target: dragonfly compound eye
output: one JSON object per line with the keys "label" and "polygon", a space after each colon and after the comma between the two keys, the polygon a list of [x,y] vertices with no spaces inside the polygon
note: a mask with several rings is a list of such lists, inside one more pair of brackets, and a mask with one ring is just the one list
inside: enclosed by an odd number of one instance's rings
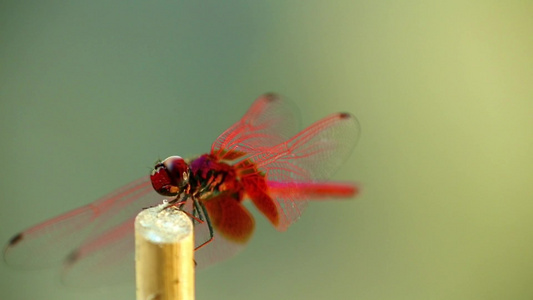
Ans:
{"label": "dragonfly compound eye", "polygon": [[163,164],[166,168],[172,181],[172,183],[180,187],[187,183],[188,179],[188,169],[189,169],[187,164],[183,158],[179,156],[171,156],[164,160]]}
{"label": "dragonfly compound eye", "polygon": [[171,156],[155,166],[150,177],[151,179],[152,185],[159,194],[166,196],[173,196],[179,193],[180,189],[188,182],[188,166],[184,159],[178,156]]}

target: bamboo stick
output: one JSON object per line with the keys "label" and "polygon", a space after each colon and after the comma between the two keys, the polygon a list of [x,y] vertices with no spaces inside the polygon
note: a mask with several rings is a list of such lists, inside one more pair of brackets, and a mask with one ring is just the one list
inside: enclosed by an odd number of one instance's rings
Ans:
{"label": "bamboo stick", "polygon": [[136,292],[137,300],[194,300],[194,254],[193,226],[189,217],[184,213],[174,208],[165,208],[161,206],[146,209],[137,215],[135,222]]}

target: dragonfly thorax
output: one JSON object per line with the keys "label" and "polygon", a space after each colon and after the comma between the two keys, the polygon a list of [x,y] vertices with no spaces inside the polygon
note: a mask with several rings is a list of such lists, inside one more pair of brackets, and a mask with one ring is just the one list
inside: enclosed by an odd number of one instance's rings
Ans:
{"label": "dragonfly thorax", "polygon": [[234,167],[219,161],[212,155],[205,154],[192,160],[189,165],[183,158],[176,156],[172,156],[156,164],[150,176],[152,185],[156,192],[165,196],[175,196],[184,192],[196,196],[208,197],[210,195],[225,191],[241,192],[242,188],[237,178]]}
{"label": "dragonfly thorax", "polygon": [[205,154],[191,161],[189,168],[190,172],[189,186],[192,194],[201,194],[205,196],[211,193],[215,193],[226,191],[240,192],[242,189],[237,177],[234,167],[220,161],[212,155]]}

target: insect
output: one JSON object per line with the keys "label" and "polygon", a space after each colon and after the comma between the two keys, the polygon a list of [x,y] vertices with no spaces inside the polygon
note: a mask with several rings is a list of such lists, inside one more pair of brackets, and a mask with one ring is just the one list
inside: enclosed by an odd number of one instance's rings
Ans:
{"label": "insect", "polygon": [[92,203],[78,208],[31,227],[14,236],[5,247],[4,258],[8,265],[21,268],[38,268],[63,263],[63,281],[68,284],[86,286],[95,286],[133,278],[133,221],[137,213],[144,207],[156,205],[164,195],[168,203],[188,213],[195,225],[195,237],[196,245],[195,260],[200,268],[230,257],[239,251],[249,240],[254,230],[254,218],[243,203],[248,198],[255,207],[278,231],[284,231],[299,218],[309,200],[352,197],[359,191],[353,183],[327,181],[348,157],[357,142],[360,130],[359,124],[355,117],[347,113],[335,113],[298,132],[299,118],[294,107],[274,94],[265,94],[257,99],[242,118],[219,136],[212,145],[210,152],[192,159],[184,159],[178,156],[172,156],[156,164],[150,175],[133,182]]}

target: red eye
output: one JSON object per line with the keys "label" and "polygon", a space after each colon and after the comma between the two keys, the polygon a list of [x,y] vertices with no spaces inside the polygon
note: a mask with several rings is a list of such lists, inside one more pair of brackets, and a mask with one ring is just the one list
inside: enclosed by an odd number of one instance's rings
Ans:
{"label": "red eye", "polygon": [[185,182],[182,182],[188,180],[188,166],[184,159],[179,156],[171,156],[164,160],[162,163],[166,168],[172,180],[173,184],[180,186]]}
{"label": "red eye", "polygon": [[151,179],[152,185],[159,194],[167,196],[173,196],[178,194],[180,190],[188,181],[188,166],[184,159],[178,156],[171,156],[155,166],[150,177]]}

